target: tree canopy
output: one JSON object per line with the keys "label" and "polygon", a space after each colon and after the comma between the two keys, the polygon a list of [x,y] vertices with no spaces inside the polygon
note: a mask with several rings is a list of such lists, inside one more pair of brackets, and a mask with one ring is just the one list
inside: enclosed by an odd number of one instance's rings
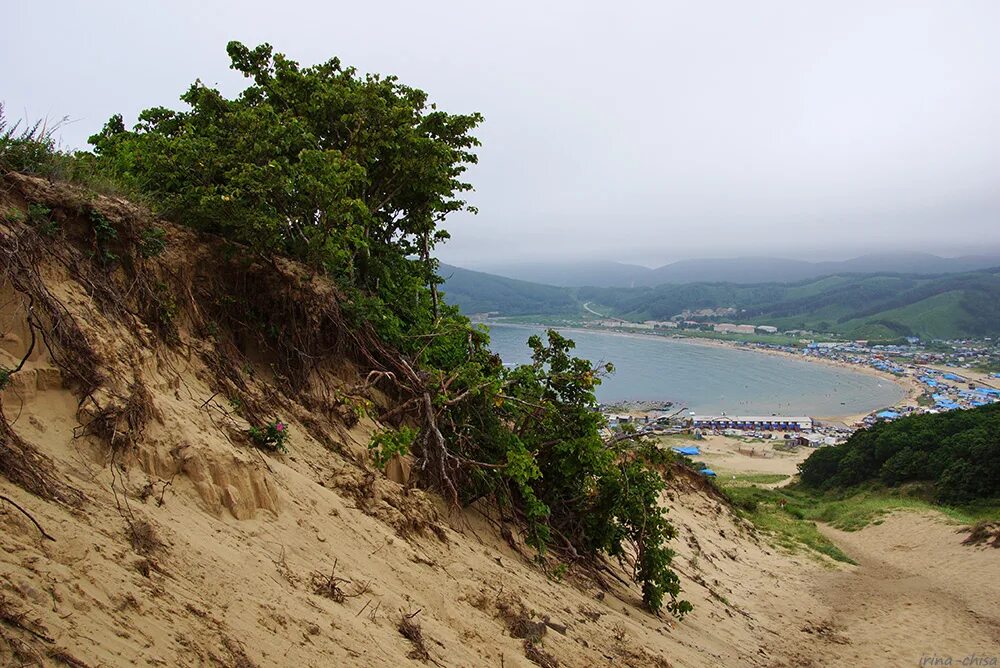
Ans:
{"label": "tree canopy", "polygon": [[253,82],[233,100],[197,81],[180,97],[189,109],[180,112],[160,107],[143,110],[135,127],[128,131],[120,115],[114,116],[91,141],[101,164],[118,178],[150,196],[164,214],[199,229],[219,233],[264,250],[285,253],[325,268],[330,274],[365,288],[377,287],[380,281],[391,281],[402,265],[398,260],[415,254],[427,261],[434,245],[448,235],[437,226],[449,212],[472,209],[461,196],[472,187],[461,178],[469,165],[477,161],[473,150],[480,142],[470,133],[483,120],[480,114],[453,115],[438,110],[423,91],[404,85],[393,76],[363,75],[335,59],[305,68],[264,44],[252,49],[236,41],[227,44],[232,67]]}
{"label": "tree canopy", "polygon": [[961,504],[1000,497],[1000,405],[994,404],[974,409],[907,417],[891,422],[880,423],[869,429],[856,432],[845,444],[818,449],[799,466],[803,484],[824,489],[846,488],[871,481],[878,481],[890,486],[917,481],[933,483],[939,502]]}

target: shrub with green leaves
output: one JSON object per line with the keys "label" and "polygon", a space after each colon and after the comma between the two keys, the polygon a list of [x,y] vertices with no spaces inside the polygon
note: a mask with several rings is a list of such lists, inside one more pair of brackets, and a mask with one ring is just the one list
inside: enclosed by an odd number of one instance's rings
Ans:
{"label": "shrub with green leaves", "polygon": [[267,424],[262,426],[253,426],[248,430],[248,435],[252,442],[259,448],[272,452],[288,453],[286,444],[288,437],[288,425],[277,419]]}
{"label": "shrub with green leaves", "polygon": [[463,476],[462,492],[465,503],[489,495],[526,524],[528,543],[541,551],[556,549],[561,555],[594,558],[603,552],[629,563],[635,580],[642,586],[644,602],[655,612],[663,608],[680,617],[692,608],[680,597],[680,581],[670,567],[673,554],[665,543],[676,535],[659,500],[666,484],[658,471],[665,463],[664,456],[655,446],[638,439],[622,439],[607,445],[599,434],[603,423],[594,392],[604,374],[614,371],[609,363],[595,369],[589,361],[571,356],[574,343],[551,329],[544,340],[534,335],[528,340],[533,362],[509,370],[485,347],[484,334],[465,362],[453,367],[451,382],[437,402],[448,409],[441,412],[439,423],[451,449],[451,457],[468,464],[459,468]]}
{"label": "shrub with green leaves", "polygon": [[163,228],[154,226],[144,229],[141,234],[141,239],[139,247],[139,251],[142,256],[147,259],[158,256],[163,253],[166,247],[166,233]]}
{"label": "shrub with green leaves", "polygon": [[31,203],[28,207],[26,221],[33,226],[42,234],[46,236],[53,237],[60,231],[60,223],[52,218],[52,211],[49,207],[36,203]]}
{"label": "shrub with green leaves", "polygon": [[413,442],[416,436],[416,430],[404,426],[397,430],[389,430],[377,433],[372,437],[368,447],[376,467],[382,469],[394,456],[403,456],[409,454]]}
{"label": "shrub with green leaves", "polygon": [[[471,209],[459,195],[472,187],[461,179],[468,165],[477,162],[473,149],[480,143],[469,133],[483,120],[479,114],[455,115],[438,110],[423,91],[401,84],[395,77],[361,73],[335,59],[305,68],[265,44],[252,49],[238,42],[230,42],[227,48],[233,67],[252,83],[233,99],[196,81],[181,98],[189,109],[178,112],[160,107],[143,111],[135,128],[127,130],[121,116],[114,116],[92,140],[99,163],[109,172],[152,197],[164,214],[197,228],[215,232],[263,250],[288,254],[321,267],[352,285],[370,288],[397,280],[400,269],[419,274],[425,286],[433,269],[429,251],[448,235],[436,227],[448,213]],[[421,257],[422,263],[399,263],[407,256]]]}
{"label": "shrub with green leaves", "polygon": [[40,120],[32,124],[23,123],[18,120],[11,125],[5,117],[3,104],[0,102],[0,171],[15,171],[29,173],[43,172],[51,163],[56,150],[53,134],[58,125],[49,128]]}
{"label": "shrub with green leaves", "polygon": [[965,504],[981,500],[1000,498],[1000,403],[977,408],[905,417],[895,421],[879,423],[870,428],[856,432],[842,445],[820,448],[799,465],[802,483],[807,486],[825,490],[844,489],[875,481],[894,486],[909,482],[933,482],[938,501],[948,504]]}

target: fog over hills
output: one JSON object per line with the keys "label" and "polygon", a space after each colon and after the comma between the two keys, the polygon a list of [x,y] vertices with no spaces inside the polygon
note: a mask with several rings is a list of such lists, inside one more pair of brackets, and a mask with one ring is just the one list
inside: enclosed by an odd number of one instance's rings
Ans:
{"label": "fog over hills", "polygon": [[524,281],[564,287],[627,287],[654,286],[668,283],[717,282],[741,283],[784,282],[799,281],[838,273],[898,273],[931,275],[972,271],[1000,266],[1000,252],[948,258],[926,253],[873,253],[841,261],[811,261],[796,259],[768,257],[716,258],[682,260],[656,268],[649,268],[638,265],[597,260],[509,263],[485,263],[467,267],[473,270]]}

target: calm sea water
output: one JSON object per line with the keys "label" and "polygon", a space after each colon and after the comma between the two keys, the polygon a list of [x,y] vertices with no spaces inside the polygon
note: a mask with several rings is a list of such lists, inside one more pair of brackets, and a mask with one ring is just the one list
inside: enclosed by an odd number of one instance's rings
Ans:
{"label": "calm sea water", "polygon": [[[892,405],[905,396],[905,391],[896,383],[866,374],[786,357],[644,336],[630,336],[571,330],[562,333],[577,342],[576,355],[595,361],[611,361],[617,372],[604,380],[596,395],[603,403],[623,400],[670,401],[700,413],[725,412],[732,414],[770,414],[826,416],[860,413]],[[491,328],[491,347],[507,363],[525,363],[531,358],[525,341],[534,333],[544,334],[545,328],[494,324]]]}

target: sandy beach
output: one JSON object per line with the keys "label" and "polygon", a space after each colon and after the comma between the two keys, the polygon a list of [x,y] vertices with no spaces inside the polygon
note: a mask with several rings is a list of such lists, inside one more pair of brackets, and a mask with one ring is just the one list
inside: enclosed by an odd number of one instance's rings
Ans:
{"label": "sandy beach", "polygon": [[753,473],[768,474],[783,474],[790,477],[798,474],[797,466],[809,456],[814,450],[808,447],[800,447],[790,453],[773,448],[783,440],[760,440],[742,439],[728,436],[711,434],[691,443],[700,448],[702,454],[693,458],[706,463],[721,478],[732,475]]}

